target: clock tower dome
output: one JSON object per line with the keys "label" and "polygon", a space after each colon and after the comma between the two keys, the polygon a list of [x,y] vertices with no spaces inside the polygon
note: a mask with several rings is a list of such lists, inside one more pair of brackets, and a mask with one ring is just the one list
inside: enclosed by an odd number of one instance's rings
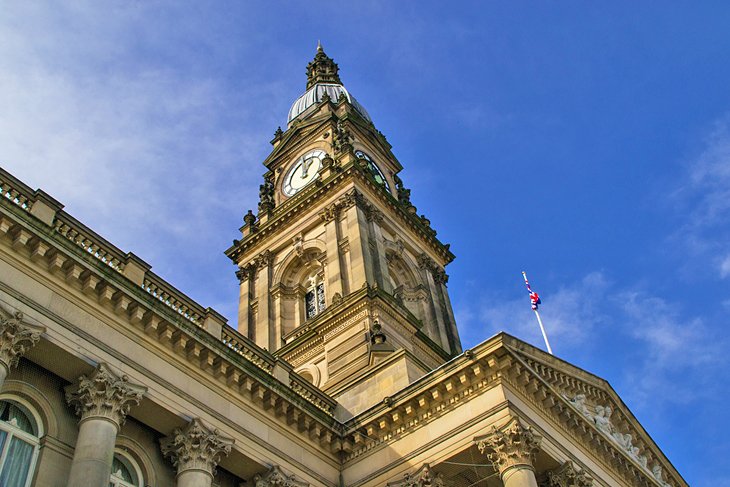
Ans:
{"label": "clock tower dome", "polygon": [[225,253],[237,265],[240,284],[239,331],[293,366],[296,371],[340,402],[339,419],[343,420],[372,406],[462,351],[446,286],[448,278],[443,268],[455,257],[438,238],[427,217],[418,214],[398,174],[402,168],[385,137],[376,129],[367,112],[346,89],[340,79],[338,66],[319,45],[314,60],[308,64],[306,91],[291,105],[286,131],[276,130],[272,152],[263,163],[266,168],[257,212],[247,211],[241,237]]}

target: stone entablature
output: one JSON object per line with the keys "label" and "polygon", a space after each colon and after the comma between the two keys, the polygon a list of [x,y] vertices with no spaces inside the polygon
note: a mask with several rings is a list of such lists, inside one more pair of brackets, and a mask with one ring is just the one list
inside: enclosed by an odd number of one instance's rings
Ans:
{"label": "stone entablature", "polygon": [[[114,269],[87,249],[55,231],[53,224],[59,211],[41,211],[48,200],[41,191],[35,193],[0,169],[0,185],[4,191],[6,179],[14,181],[13,194],[22,194],[24,198],[4,196],[0,200],[0,243],[4,243],[19,256],[30,260],[35,268],[46,271],[51,279],[60,278],[73,290],[79,291],[147,337],[207,373],[216,382],[232,390],[256,406],[263,414],[285,419],[284,426],[302,434],[309,442],[328,444],[332,452],[337,452],[344,444],[339,439],[339,429],[333,422],[335,401],[300,378],[288,364],[279,361],[282,372],[275,376],[277,359],[228,326],[215,311],[194,305],[186,309],[203,311],[201,327],[184,314],[188,312],[170,305],[173,295],[159,290],[175,288],[159,285],[163,281],[141,267],[138,259],[130,254],[123,269],[130,273],[133,267],[143,271],[132,275],[136,282]],[[154,295],[142,287],[146,277],[153,278],[156,288]],[[42,217],[43,221],[30,211],[31,207]],[[15,200],[28,201],[20,206]],[[286,384],[278,380],[287,377]],[[292,382],[298,385],[292,389]]]}
{"label": "stone entablature", "polygon": [[350,461],[376,448],[382,447],[401,438],[448,413],[469,400],[498,385],[509,363],[503,360],[505,353],[495,341],[498,337],[481,345],[478,352],[468,351],[390,397],[385,398],[382,404],[346,422],[346,440],[350,440],[356,447],[344,457],[344,461]]}
{"label": "stone entablature", "polygon": [[233,444],[233,440],[224,436],[216,429],[211,429],[204,425],[199,418],[195,418],[183,428],[175,429],[173,434],[160,440],[161,449],[164,456],[170,458],[179,475],[187,471],[194,470],[202,471],[213,477],[217,466],[221,458],[227,456],[230,452]]}
{"label": "stone entablature", "polygon": [[[667,479],[667,469],[657,464],[662,480],[658,480],[654,473],[638,466],[624,449],[619,448],[615,441],[608,439],[604,434],[580,420],[582,414],[578,413],[561,394],[553,389],[536,373],[524,364],[512,346],[522,343],[502,333],[460,356],[385,400],[383,404],[346,422],[346,441],[351,441],[354,446],[352,451],[344,455],[344,461],[354,460],[374,449],[383,447],[448,413],[461,404],[500,384],[508,386],[589,452],[609,471],[615,472],[630,485],[653,486],[657,485],[682,486],[688,485],[677,475],[671,480]],[[661,465],[672,465],[661,460]],[[553,376],[559,375],[556,369]],[[437,381],[428,378],[438,377]]]}
{"label": "stone entablature", "polygon": [[75,408],[76,413],[82,422],[89,419],[105,419],[115,424],[118,430],[123,423],[131,407],[139,404],[147,389],[143,386],[131,383],[126,375],[118,376],[106,364],[100,363],[89,377],[82,375],[75,385],[69,386],[66,390],[66,402]]}

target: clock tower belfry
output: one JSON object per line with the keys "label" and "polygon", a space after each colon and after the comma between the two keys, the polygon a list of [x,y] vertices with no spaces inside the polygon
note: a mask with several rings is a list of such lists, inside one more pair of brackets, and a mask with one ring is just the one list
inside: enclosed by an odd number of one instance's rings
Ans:
{"label": "clock tower belfry", "polygon": [[291,105],[286,131],[277,130],[272,141],[273,150],[264,162],[266,168],[257,213],[249,210],[244,217],[242,236],[225,254],[237,265],[240,288],[238,327],[241,333],[291,364],[296,371],[339,401],[341,420],[374,405],[462,351],[447,290],[445,267],[454,257],[447,246],[439,241],[426,216],[419,216],[398,174],[402,168],[385,137],[375,128],[367,112],[341,84],[338,65],[318,46],[314,60],[308,64],[306,91]]}

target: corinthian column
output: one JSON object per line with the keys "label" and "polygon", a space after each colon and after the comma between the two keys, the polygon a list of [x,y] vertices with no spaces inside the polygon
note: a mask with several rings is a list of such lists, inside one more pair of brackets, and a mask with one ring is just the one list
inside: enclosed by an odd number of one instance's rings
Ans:
{"label": "corinthian column", "polygon": [[177,478],[176,483],[177,487],[210,487],[220,458],[229,454],[233,443],[232,439],[222,436],[217,429],[212,430],[206,427],[199,418],[194,418],[184,429],[175,429],[172,435],[161,440],[161,448],[163,455],[170,458],[177,469]]}
{"label": "corinthian column", "polygon": [[541,438],[528,426],[524,426],[516,418],[500,428],[493,427],[491,433],[484,437],[475,439],[480,452],[485,453],[499,474],[505,487],[537,487],[537,483],[534,468],[534,457],[539,448]]}
{"label": "corinthian column", "polygon": [[120,377],[113,373],[106,364],[101,363],[89,377],[81,376],[75,385],[69,386],[66,390],[66,399],[69,404],[75,407],[77,415],[81,417],[79,424],[79,431],[67,487],[107,487],[109,483],[117,434],[132,405],[137,405],[146,391],[145,387],[129,383],[127,376]]}
{"label": "corinthian column", "polygon": [[44,327],[38,326],[23,322],[23,315],[20,311],[12,314],[5,311],[0,308],[0,389],[2,387],[11,367],[16,366],[21,356],[38,342],[41,334],[45,331]]}

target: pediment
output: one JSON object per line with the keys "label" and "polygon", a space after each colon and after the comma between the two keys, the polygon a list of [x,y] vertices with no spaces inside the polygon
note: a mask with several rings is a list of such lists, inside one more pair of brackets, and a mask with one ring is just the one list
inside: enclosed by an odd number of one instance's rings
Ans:
{"label": "pediment", "polygon": [[263,163],[270,171],[277,161],[286,153],[299,150],[302,145],[311,141],[311,136],[317,134],[321,129],[329,124],[335,117],[330,113],[326,113],[319,116],[314,116],[300,123],[286,131],[279,142]]}
{"label": "pediment", "polygon": [[648,477],[656,480],[657,484],[663,486],[673,485],[666,482],[665,466],[671,465],[645,430],[607,381],[512,337],[505,335],[505,346],[518,361],[517,365],[522,371],[535,376],[558,397],[573,412],[571,421],[590,427],[611,446],[624,454]]}

